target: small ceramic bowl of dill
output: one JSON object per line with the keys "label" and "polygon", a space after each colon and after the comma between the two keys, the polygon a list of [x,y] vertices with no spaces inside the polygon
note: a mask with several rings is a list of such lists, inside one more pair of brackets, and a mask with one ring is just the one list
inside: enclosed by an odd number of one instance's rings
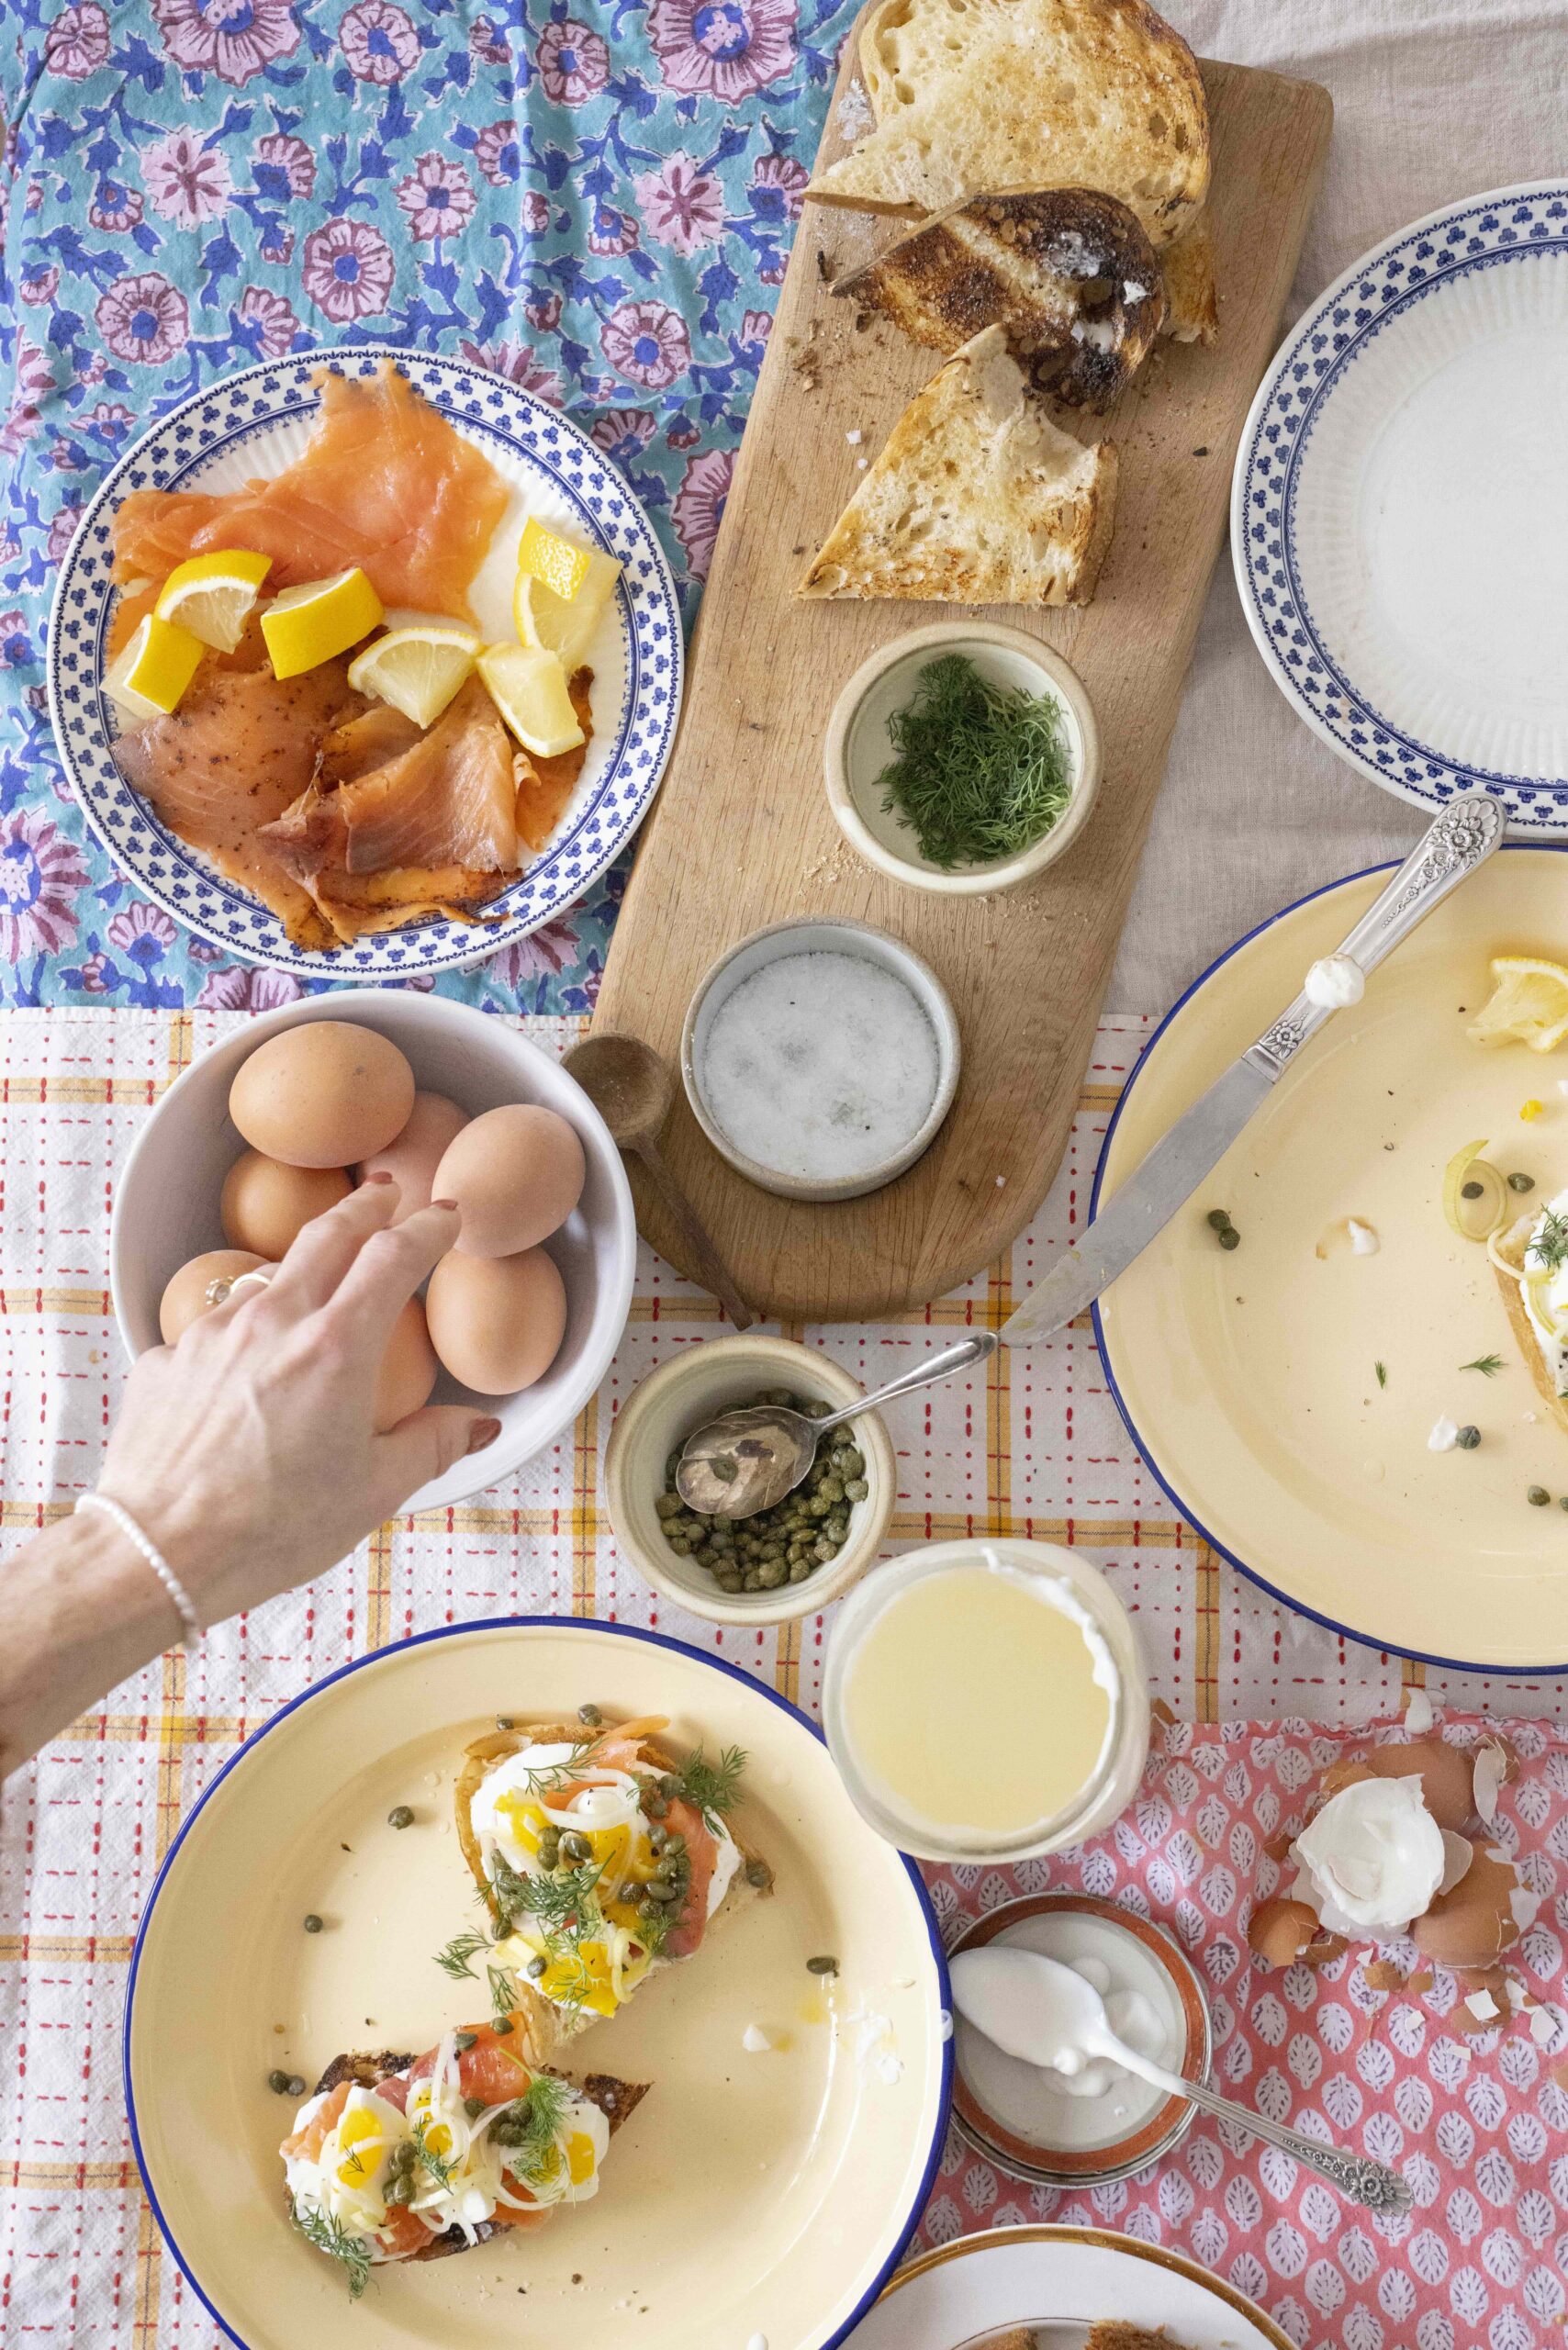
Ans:
{"label": "small ceramic bowl of dill", "polygon": [[975,894],[1013,888],[1032,879],[1069,848],[1089,815],[1102,769],[1098,729],[1087,692],[1070,665],[1046,644],[1016,629],[977,622],[940,623],[912,632],[875,653],[848,680],[830,717],[825,747],[825,785],[835,819],[855,850],[871,866],[907,885],[939,893]]}

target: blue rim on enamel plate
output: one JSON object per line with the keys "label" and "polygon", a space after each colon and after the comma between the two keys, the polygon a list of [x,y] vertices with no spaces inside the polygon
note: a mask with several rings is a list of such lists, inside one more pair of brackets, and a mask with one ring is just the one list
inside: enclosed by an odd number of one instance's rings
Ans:
{"label": "blue rim on enamel plate", "polygon": [[[1338,1636],[1447,1671],[1509,1675],[1568,1673],[1568,1579],[1560,1511],[1528,1505],[1536,1479],[1568,1508],[1568,1438],[1542,1409],[1530,1369],[1514,1346],[1484,1248],[1450,1237],[1440,1201],[1445,1164],[1469,1136],[1489,1136],[1505,1169],[1534,1168],[1541,1198],[1562,1186],[1550,1161],[1568,1142],[1568,1102],[1525,1046],[1483,1052],[1463,1033],[1488,984],[1486,957],[1515,936],[1562,933],[1565,842],[1510,843],[1429,917],[1286,1072],[1206,1183],[1091,1311],[1106,1384],[1145,1468],[1172,1507],[1210,1548],[1273,1600]],[[1095,1172],[1088,1216],[1193,1098],[1263,1028],[1316,956],[1332,951],[1394,867],[1385,864],[1343,877],[1281,909],[1229,947],[1195,979],[1149,1035],[1111,1113]],[[1443,1408],[1484,1429],[1480,1450],[1432,1450],[1428,1437]],[[1235,1214],[1240,1253],[1219,1253],[1204,1219],[1217,1205]],[[1372,1255],[1355,1255],[1345,1225],[1365,1213],[1379,1238]],[[1473,1375],[1495,1345],[1509,1348],[1484,1380]],[[1545,1095],[1540,1118],[1520,1124],[1520,1102]],[[1446,1472],[1475,1463],[1484,1477],[1455,1481]]]}
{"label": "blue rim on enamel plate", "polygon": [[1523,184],[1443,207],[1375,247],[1318,299],[1292,330],[1259,390],[1243,434],[1232,486],[1231,548],[1241,602],[1260,653],[1296,713],[1351,765],[1385,789],[1431,811],[1456,791],[1483,785],[1504,800],[1518,834],[1568,833],[1568,668],[1561,640],[1568,570],[1568,180]]}
{"label": "blue rim on enamel plate", "polygon": [[[354,344],[249,366],[180,402],[118,461],[88,507],[64,561],[51,610],[48,655],[50,708],[60,755],[88,823],[136,887],[185,927],[226,952],[313,980],[396,980],[467,967],[529,934],[583,895],[630,839],[649,810],[673,744],[683,677],[683,639],[673,576],[648,518],[616,466],[570,421],[531,392],[479,367],[391,347]],[[445,918],[365,937],[329,953],[307,952],[291,943],[280,920],[164,827],[120,775],[110,748],[117,722],[101,684],[116,594],[111,579],[113,519],[126,495],[139,489],[236,488],[248,473],[273,473],[299,454],[320,398],[312,380],[321,369],[367,375],[392,364],[450,423],[483,452],[513,488],[516,523],[503,516],[490,560],[530,508],[615,556],[623,565],[603,664],[596,655],[594,730],[581,783],[546,850],[489,909],[483,928]],[[490,633],[500,634],[505,592],[491,593]]]}
{"label": "blue rim on enamel plate", "polygon": [[[343,1664],[280,1707],[218,1770],[185,1815],[157,1873],[131,1951],[124,2018],[123,2077],[132,2147],[159,2229],[199,2303],[238,2350],[293,2350],[301,2340],[394,2350],[415,2332],[456,2350],[492,2350],[516,2322],[567,2300],[573,2333],[614,2331],[614,2311],[638,2307],[637,2337],[650,2350],[749,2338],[753,2311],[776,2350],[835,2350],[877,2300],[926,2205],[945,2140],[952,2072],[948,1984],[940,1930],[916,1865],[875,1837],[851,1807],[814,1723],[741,1666],[644,1628],[566,1617],[516,1617],[443,1625]],[[450,1829],[454,1747],[509,1704],[524,1718],[554,1718],[592,1693],[616,1714],[667,1712],[680,1742],[745,1745],[756,1780],[753,1831],[776,1866],[776,1894],[734,1926],[741,1964],[705,1955],[696,1998],[661,1984],[566,2069],[603,2065],[653,2085],[634,2131],[606,2166],[605,2198],[548,2229],[448,2260],[378,2272],[355,2305],[334,2267],[291,2235],[275,2148],[297,2102],[273,2096],[264,2076],[280,2065],[310,2076],[337,2048],[423,2048],[462,2018],[431,1958],[451,1924],[470,1922],[472,1887]],[[831,1945],[842,1980],[825,1991],[804,1960]],[[773,2030],[772,2053],[742,2053],[752,2019]],[[387,1827],[388,1803],[415,1808],[407,1833]],[[300,1918],[324,1912],[326,1930],[304,1936]]]}

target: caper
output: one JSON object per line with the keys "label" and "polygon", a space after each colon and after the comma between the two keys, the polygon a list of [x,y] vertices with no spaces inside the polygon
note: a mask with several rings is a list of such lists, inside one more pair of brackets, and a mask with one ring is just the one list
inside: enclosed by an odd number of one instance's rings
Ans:
{"label": "caper", "polygon": [[1482,1197],[1484,1187],[1479,1181],[1472,1181],[1461,1185],[1461,1197],[1467,1200],[1476,1199]]}
{"label": "caper", "polygon": [[495,1718],[497,1729],[504,1732],[512,1730],[515,1727],[514,1718],[498,1715]]}
{"label": "caper", "polygon": [[683,1539],[671,1538],[668,1542],[668,1546],[672,1552],[678,1557],[685,1558],[690,1555],[690,1544]]}
{"label": "caper", "polygon": [[560,1850],[568,1861],[579,1864],[587,1862],[591,1856],[592,1848],[589,1840],[575,1831],[568,1830],[561,1839]]}
{"label": "caper", "polygon": [[827,1416],[831,1407],[827,1402],[813,1398],[801,1403],[798,1407],[804,1416],[816,1419]]}
{"label": "caper", "polygon": [[760,1571],[756,1568],[747,1572],[744,1580],[744,1588],[748,1591],[755,1591],[762,1588]]}
{"label": "caper", "polygon": [[680,1515],[683,1506],[677,1494],[666,1492],[657,1497],[655,1504],[655,1513],[661,1520],[668,1520]]}
{"label": "caper", "polygon": [[666,1797],[656,1792],[648,1799],[647,1808],[651,1817],[656,1820],[662,1819],[667,1815],[668,1803]]}
{"label": "caper", "polygon": [[1468,1424],[1457,1430],[1455,1441],[1460,1448],[1472,1450],[1480,1445],[1482,1433],[1474,1424]]}
{"label": "caper", "polygon": [[656,1821],[649,1830],[649,1841],[655,1852],[661,1852],[666,1845],[669,1838],[670,1831]]}
{"label": "caper", "polygon": [[1527,1491],[1527,1499],[1530,1505],[1540,1507],[1548,1505],[1551,1498],[1547,1489],[1539,1485],[1531,1485]]}
{"label": "caper", "polygon": [[413,1823],[414,1816],[412,1808],[406,1805],[400,1805],[394,1807],[388,1815],[388,1824],[395,1830],[405,1830]]}
{"label": "caper", "polygon": [[304,1930],[308,1934],[315,1934],[323,1930],[324,1920],[318,1913],[308,1913],[303,1919]]}
{"label": "caper", "polygon": [[765,1888],[772,1883],[772,1872],[766,1861],[757,1858],[747,1862],[745,1872],[746,1882],[755,1888],[760,1889]]}
{"label": "caper", "polygon": [[454,2036],[454,2047],[460,2053],[465,2053],[476,2045],[477,2041],[477,2033],[473,2031],[457,2032]]}
{"label": "caper", "polygon": [[286,2087],[287,2095],[295,2098],[302,2098],[306,2091],[306,2083],[303,2077],[297,2075],[288,2076]]}
{"label": "caper", "polygon": [[857,1447],[846,1448],[844,1466],[847,1478],[856,1479],[862,1476],[866,1466],[864,1456]]}
{"label": "caper", "polygon": [[527,1962],[525,1972],[530,1979],[537,1981],[543,1976],[547,1967],[547,1959],[543,1953],[537,1953]]}
{"label": "caper", "polygon": [[1218,1235],[1219,1244],[1223,1249],[1229,1251],[1239,1246],[1240,1235],[1232,1225]]}
{"label": "caper", "polygon": [[1215,1209],[1208,1212],[1206,1221],[1210,1228],[1218,1233],[1222,1233],[1229,1227],[1231,1221],[1228,1212],[1223,1209]]}
{"label": "caper", "polygon": [[666,1850],[670,1855],[678,1857],[686,1853],[688,1847],[686,1837],[679,1830],[674,1830],[666,1833]]}
{"label": "caper", "polygon": [[742,1591],[744,1587],[744,1581],[741,1573],[732,1571],[725,1571],[719,1573],[717,1580],[720,1588],[722,1592],[732,1595]]}
{"label": "caper", "polygon": [[814,1975],[824,1976],[835,1975],[838,1972],[838,1963],[835,1957],[828,1954],[821,1954],[809,1957],[806,1963],[807,1970]]}
{"label": "caper", "polygon": [[812,1572],[811,1564],[802,1560],[790,1564],[789,1581],[792,1583],[801,1583],[808,1579]]}
{"label": "caper", "polygon": [[868,1481],[862,1476],[856,1476],[846,1481],[845,1488],[845,1498],[853,1504],[857,1504],[868,1498],[869,1489]]}
{"label": "caper", "polygon": [[1518,1193],[1528,1193],[1535,1188],[1534,1179],[1523,1172],[1516,1171],[1509,1174],[1506,1180],[1509,1187]]}
{"label": "caper", "polygon": [[470,2121],[476,2121],[487,2109],[484,2099],[475,2097],[469,2097],[463,2100],[465,2112]]}
{"label": "caper", "polygon": [[274,2069],[267,2075],[267,2087],[275,2094],[284,2094],[289,2089],[289,2076],[281,2069]]}
{"label": "caper", "polygon": [[515,2029],[514,2023],[510,2016],[493,2022],[492,2031],[496,2036],[510,2036]]}

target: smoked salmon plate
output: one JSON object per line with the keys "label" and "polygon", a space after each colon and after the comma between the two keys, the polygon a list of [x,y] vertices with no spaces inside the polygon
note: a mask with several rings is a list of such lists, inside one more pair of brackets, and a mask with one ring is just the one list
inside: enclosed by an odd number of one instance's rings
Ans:
{"label": "smoked salmon plate", "polygon": [[623,844],[650,803],[673,733],[681,671],[678,619],[666,567],[643,514],[601,453],[533,396],[481,370],[371,348],[252,369],[177,409],[106,480],[66,561],[51,621],[50,692],[58,740],[86,813],[140,885],[190,927],[253,958],[321,975],[390,976],[476,960],[571,903]]}
{"label": "smoked salmon plate", "polygon": [[352,2297],[358,2299],[376,2265],[436,2258],[476,2247],[506,2230],[537,2229],[562,2205],[593,2198],[610,2138],[646,2093],[646,2087],[596,2074],[578,2082],[530,2065],[522,2053],[520,2019],[506,2016],[446,2032],[437,2047],[418,2058],[390,2053],[342,2054],[330,2065],[279,2148],[286,2169],[289,2217],[306,2240],[341,2265]]}
{"label": "smoked salmon plate", "polygon": [[486,1913],[487,1931],[468,1930],[450,1942],[438,1962],[454,1976],[469,1971],[481,1951],[489,1968],[502,1970],[503,1995],[522,2017],[527,2046],[543,2064],[599,2019],[611,2018],[650,1975],[694,1956],[713,1927],[772,1888],[771,1866],[736,1839],[726,1818],[739,1800],[745,1757],[735,1748],[711,1761],[700,1748],[682,1761],[661,1742],[666,1718],[652,1716],[618,1726],[596,1721],[524,1729],[510,1721],[467,1747],[455,1790],[457,1836]]}

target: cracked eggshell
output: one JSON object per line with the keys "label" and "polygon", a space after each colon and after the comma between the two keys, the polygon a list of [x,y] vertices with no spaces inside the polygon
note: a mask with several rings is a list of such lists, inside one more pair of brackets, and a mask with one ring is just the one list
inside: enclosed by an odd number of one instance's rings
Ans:
{"label": "cracked eggshell", "polygon": [[1259,1904],[1253,1912],[1247,1930],[1247,1939],[1253,1954],[1267,1967],[1284,1967],[1304,1960],[1321,1930],[1316,1913],[1305,1902],[1277,1895]]}
{"label": "cracked eggshell", "polygon": [[1294,1842],[1294,1857],[1308,1881],[1308,1896],[1328,1930],[1355,1937],[1403,1933],[1412,1918],[1425,1911],[1442,1881],[1447,1859],[1442,1832],[1425,1806],[1418,1778],[1415,1774],[1395,1777],[1368,1773],[1350,1781],[1329,1797]]}
{"label": "cracked eggshell", "polygon": [[1461,1831],[1475,1814],[1473,1755],[1436,1737],[1376,1747],[1351,1761],[1336,1764],[1324,1775],[1323,1790],[1328,1796],[1370,1777],[1394,1779],[1416,1777],[1420,1779],[1423,1801],[1440,1829]]}
{"label": "cracked eggshell", "polygon": [[1424,1915],[1415,1919],[1408,1930],[1419,1952],[1438,1964],[1459,1970],[1491,1969],[1518,1937],[1511,1897],[1519,1881],[1513,1864],[1484,1848],[1475,1851],[1469,1869],[1450,1892],[1437,1894]]}

